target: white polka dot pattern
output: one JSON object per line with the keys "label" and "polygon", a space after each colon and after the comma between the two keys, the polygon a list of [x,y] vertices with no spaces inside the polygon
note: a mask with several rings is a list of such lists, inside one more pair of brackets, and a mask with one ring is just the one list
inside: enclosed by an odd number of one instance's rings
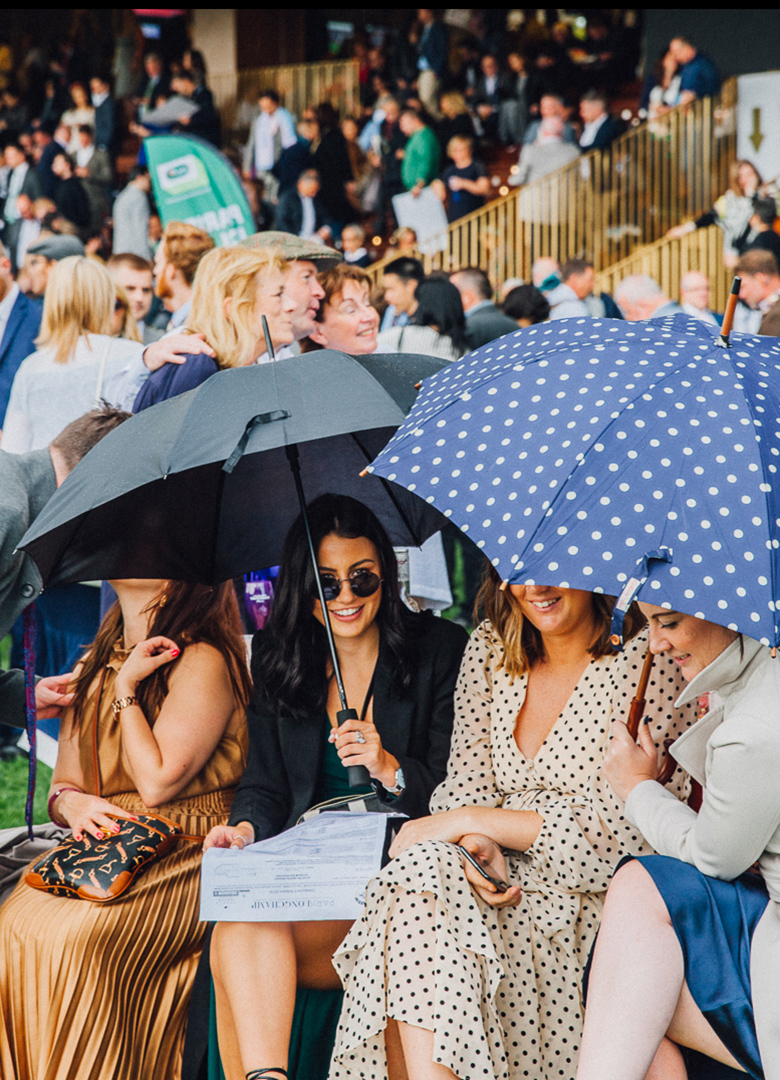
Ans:
{"label": "white polka dot pattern", "polygon": [[[647,631],[628,642],[624,653],[592,660],[534,759],[525,759],[514,739],[515,724],[526,693],[526,677],[512,679],[501,665],[501,642],[486,622],[473,633],[463,658],[455,699],[455,724],[446,780],[435,791],[430,804],[436,813],[464,805],[538,811],[545,823],[529,851],[508,853],[507,878],[524,889],[519,906],[497,911],[477,899],[467,882],[454,846],[436,841],[415,844],[391,862],[369,886],[366,909],[333,958],[347,988],[329,1080],[385,1079],[384,1030],[388,1017],[434,1030],[434,1057],[461,1078],[503,1078],[509,1080],[574,1080],[582,1024],[581,977],[598,925],[604,893],[619,857],[651,850],[628,820],[601,771],[612,718],[626,715],[647,647]],[[684,683],[672,660],[657,658],[646,697],[650,731],[658,747],[695,721],[695,707],[673,708]],[[686,799],[688,778],[678,769],[667,790]]]}
{"label": "white polka dot pattern", "polygon": [[372,472],[403,485],[438,508],[482,548],[505,579],[590,589],[618,595],[644,553],[666,545],[672,552],[671,563],[656,563],[638,597],[728,625],[768,644],[780,644],[780,575],[777,570],[780,541],[780,340],[733,334],[728,351],[716,345],[717,333],[685,315],[639,323],[592,319],[561,320],[523,330],[485,346],[427,379],[407,420],[371,466]]}

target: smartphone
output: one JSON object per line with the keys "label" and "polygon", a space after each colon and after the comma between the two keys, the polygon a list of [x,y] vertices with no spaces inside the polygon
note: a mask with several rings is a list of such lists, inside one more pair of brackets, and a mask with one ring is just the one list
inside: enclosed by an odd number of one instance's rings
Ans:
{"label": "smartphone", "polygon": [[462,845],[458,845],[458,850],[466,859],[479,873],[483,877],[489,882],[494,885],[497,891],[501,893],[507,891],[509,887],[507,883],[490,875],[481,865],[473,855],[465,849]]}

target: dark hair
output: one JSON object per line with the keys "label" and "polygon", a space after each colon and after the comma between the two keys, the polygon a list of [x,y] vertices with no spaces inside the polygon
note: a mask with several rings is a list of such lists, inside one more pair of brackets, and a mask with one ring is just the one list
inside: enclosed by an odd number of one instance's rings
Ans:
{"label": "dark hair", "polygon": [[754,200],[753,209],[753,213],[758,217],[762,224],[772,226],[777,216],[777,208],[774,198],[760,197]]}
{"label": "dark hair", "polygon": [[[279,575],[271,613],[261,636],[262,662],[258,673],[262,681],[256,685],[270,707],[291,720],[299,720],[325,709],[328,690],[327,672],[329,656],[324,628],[313,614],[314,571],[306,538],[303,517],[299,515],[288,532],[284,542]],[[382,595],[377,617],[384,642],[393,656],[392,668],[401,687],[406,691],[411,683],[414,649],[404,617],[404,606],[400,596],[396,557],[386,531],[372,511],[361,502],[346,495],[322,494],[308,505],[307,514],[315,548],[330,534],[345,538],[365,537],[376,546],[383,580]]]}
{"label": "dark hair", "polygon": [[464,286],[472,290],[484,299],[490,299],[493,294],[493,289],[489,278],[486,272],[480,268],[476,267],[467,267],[452,272],[451,277],[459,276]]}
{"label": "dark hair", "polygon": [[740,276],[747,274],[751,275],[762,274],[772,277],[778,275],[778,263],[772,252],[758,249],[748,251],[740,257],[736,269],[736,274]]}
{"label": "dark hair", "polygon": [[268,98],[272,100],[278,105],[280,102],[280,96],[274,88],[262,88],[258,94],[258,100],[264,98]]}
{"label": "dark hair", "polygon": [[[211,645],[220,652],[226,663],[233,692],[237,702],[245,707],[251,695],[251,684],[246,665],[246,656],[237,601],[232,580],[215,587],[170,580],[146,610],[150,616],[148,637],[165,636],[174,640],[182,651],[189,645],[203,642]],[[115,602],[103,619],[95,639],[84,659],[75,683],[74,721],[77,725],[90,704],[90,691],[96,678],[112,658],[114,646],[122,636],[123,622],[120,604]],[[170,675],[175,666],[175,661],[159,668],[139,684],[137,696],[149,724],[153,722],[167,695]]]}
{"label": "dark hair", "polygon": [[316,108],[316,118],[319,125],[321,133],[324,134],[339,127],[340,120],[338,112],[331,102],[327,101],[322,101]]}
{"label": "dark hair", "polygon": [[561,272],[561,279],[564,283],[572,276],[578,276],[584,273],[588,269],[593,268],[593,262],[582,258],[571,258],[564,263]]}
{"label": "dark hair", "polygon": [[425,276],[423,265],[419,260],[406,256],[401,256],[388,263],[384,268],[383,274],[393,274],[400,278],[404,283],[414,280],[420,283],[424,280]]}
{"label": "dark hair", "polygon": [[528,284],[513,288],[507,295],[502,306],[504,314],[516,320],[523,319],[530,319],[532,324],[543,322],[549,317],[550,305],[542,293],[535,286]]}
{"label": "dark hair", "polygon": [[87,453],[106,435],[130,417],[130,413],[117,409],[103,399],[100,407],[81,416],[67,425],[49,445],[58,451],[68,469],[72,470]]}
{"label": "dark hair", "polygon": [[78,126],[79,133],[87,134],[90,138],[94,138],[95,130],[93,126],[89,124],[82,124]]}
{"label": "dark hair", "polygon": [[460,292],[450,281],[442,279],[426,279],[419,284],[415,292],[415,297],[418,306],[410,319],[410,325],[423,326],[436,325],[439,333],[450,338],[455,349],[462,356],[470,349],[466,334],[466,324]]}

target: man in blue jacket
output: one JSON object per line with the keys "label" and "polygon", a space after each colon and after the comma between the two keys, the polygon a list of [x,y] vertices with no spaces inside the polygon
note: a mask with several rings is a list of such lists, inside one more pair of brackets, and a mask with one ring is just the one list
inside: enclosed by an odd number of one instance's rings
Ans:
{"label": "man in blue jacket", "polygon": [[3,424],[13,380],[22,360],[35,351],[35,340],[40,330],[42,306],[39,301],[30,299],[22,294],[12,276],[10,259],[4,246],[0,242],[0,430]]}

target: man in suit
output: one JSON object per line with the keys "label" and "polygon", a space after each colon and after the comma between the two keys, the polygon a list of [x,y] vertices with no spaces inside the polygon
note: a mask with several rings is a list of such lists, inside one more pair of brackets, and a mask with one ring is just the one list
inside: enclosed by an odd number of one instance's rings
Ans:
{"label": "man in suit", "polygon": [[95,138],[95,145],[112,155],[116,147],[117,122],[116,115],[116,103],[110,94],[110,84],[107,78],[99,75],[91,77],[90,84],[92,103],[95,109],[95,120],[94,124]]}
{"label": "man in suit", "polygon": [[501,72],[497,58],[491,55],[484,55],[481,61],[481,74],[474,89],[472,103],[481,124],[485,137],[492,141],[496,141],[498,137],[500,111],[502,104],[512,96],[512,85],[506,74]]}
{"label": "man in suit", "polygon": [[5,166],[9,171],[7,175],[7,194],[3,211],[6,227],[17,219],[19,215],[17,200],[20,195],[28,195],[33,202],[43,194],[41,182],[36,172],[28,163],[24,149],[21,144],[14,140],[6,144],[4,155]]}
{"label": "man in suit", "polygon": [[23,194],[17,197],[18,218],[14,222],[7,224],[3,234],[4,244],[11,263],[12,274],[16,275],[24,263],[25,256],[29,247],[36,242],[41,231],[41,225],[36,217],[32,200],[27,195]]}
{"label": "man in suit", "polygon": [[516,322],[498,310],[492,300],[493,291],[489,278],[483,270],[476,268],[467,268],[453,273],[450,279],[460,293],[466,319],[467,335],[472,348],[477,348],[518,329]]}
{"label": "man in suit", "polygon": [[288,189],[281,197],[277,206],[275,224],[278,231],[288,232],[305,239],[319,239],[324,242],[330,240],[332,233],[326,222],[324,209],[318,197],[320,186],[319,172],[313,169],[307,169],[300,176],[294,189]]}
{"label": "man in suit", "polygon": [[52,170],[52,163],[57,154],[67,150],[69,139],[69,129],[61,124],[55,128],[53,136],[51,131],[40,127],[33,135],[34,144],[39,153],[35,170],[41,182],[44,197],[54,200],[57,179]]}
{"label": "man in suit", "polygon": [[589,90],[580,100],[580,113],[584,126],[579,142],[581,149],[586,150],[604,149],[622,133],[623,127],[620,122],[609,115],[605,95],[595,90]]}
{"label": "man in suit", "polygon": [[421,29],[418,37],[410,39],[416,45],[418,54],[417,65],[418,72],[417,81],[418,96],[427,112],[436,119],[440,118],[438,98],[441,83],[447,72],[448,38],[446,27],[437,17],[437,9],[418,9],[418,18]]}
{"label": "man in suit", "polygon": [[11,261],[4,246],[0,242],[0,430],[3,423],[13,380],[22,360],[35,351],[35,341],[40,329],[42,305],[21,293],[12,276]]}
{"label": "man in suit", "polygon": [[167,97],[170,92],[170,81],[164,69],[163,60],[159,53],[151,52],[144,57],[144,66],[145,72],[136,89],[136,101],[139,111],[138,119],[142,122],[146,111],[151,111],[155,108],[160,97]]}
{"label": "man in suit", "polygon": [[[0,448],[0,639],[8,633],[23,611],[41,591],[42,581],[36,565],[29,555],[17,550],[18,543],[55,491],[85,454],[102,438],[130,415],[113,408],[105,407],[86,414],[69,424],[47,448],[22,454],[5,453]],[[7,729],[24,726],[24,683],[22,672],[0,672],[0,746],[16,740],[16,734]],[[58,715],[60,707],[67,705],[71,699],[65,692],[67,683],[59,676],[41,680],[36,687],[36,697],[39,708],[39,719]]]}
{"label": "man in suit", "polygon": [[660,286],[651,276],[644,274],[634,274],[622,280],[616,288],[614,298],[627,321],[639,321],[664,317],[670,315],[683,314],[679,305],[664,294]]}
{"label": "man in suit", "polygon": [[74,171],[74,159],[67,153],[61,152],[53,159],[52,168],[58,179],[58,183],[55,193],[55,202],[59,213],[81,231],[89,230],[92,220],[92,207],[85,187]]}
{"label": "man in suit", "polygon": [[99,231],[108,212],[109,201],[108,194],[113,176],[113,172],[108,151],[96,144],[95,130],[91,125],[79,125],[78,132],[79,147],[76,153],[75,176],[81,181],[88,198],[92,214],[91,226],[92,230]]}

